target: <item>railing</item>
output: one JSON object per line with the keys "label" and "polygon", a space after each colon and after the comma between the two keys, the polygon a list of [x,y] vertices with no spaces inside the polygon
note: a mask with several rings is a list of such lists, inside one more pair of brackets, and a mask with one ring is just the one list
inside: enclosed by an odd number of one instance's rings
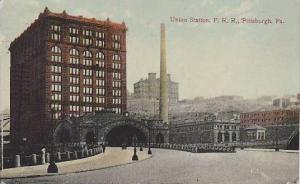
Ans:
{"label": "railing", "polygon": [[[180,144],[158,143],[152,143],[150,144],[151,148],[155,148],[168,149],[184,151],[195,153],[203,153],[220,152],[224,152],[222,153],[231,152],[235,152],[235,146],[218,146],[210,144]],[[139,146],[148,147],[148,145],[146,144],[139,144]]]}
{"label": "railing", "polygon": [[[25,166],[41,165],[42,164],[49,163],[51,154],[49,153],[42,153],[42,154],[22,155],[17,155],[3,158],[3,164],[4,168],[11,168]],[[59,152],[55,152],[54,155],[55,162],[61,162],[65,161],[81,159],[99,154],[103,152],[103,150],[102,146],[99,146],[94,148],[88,149],[84,149],[73,151]]]}

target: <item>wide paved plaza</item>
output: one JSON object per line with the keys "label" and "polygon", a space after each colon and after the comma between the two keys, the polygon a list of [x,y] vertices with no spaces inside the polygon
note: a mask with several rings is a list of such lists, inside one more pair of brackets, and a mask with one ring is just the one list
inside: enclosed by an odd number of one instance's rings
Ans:
{"label": "wide paved plaza", "polygon": [[238,150],[237,153],[192,153],[172,150],[152,149],[153,157],[136,163],[92,171],[53,176],[47,176],[43,177],[2,180],[6,183],[28,183],[51,184],[57,183],[66,184],[146,184],[191,183],[214,184],[282,184],[293,183],[298,177],[298,153],[291,153],[281,152]]}

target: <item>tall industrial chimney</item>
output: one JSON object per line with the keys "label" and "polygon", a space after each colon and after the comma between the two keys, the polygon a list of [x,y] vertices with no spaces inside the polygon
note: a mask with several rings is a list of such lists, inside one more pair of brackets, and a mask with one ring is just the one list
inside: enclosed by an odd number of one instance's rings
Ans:
{"label": "tall industrial chimney", "polygon": [[162,23],[160,28],[161,30],[160,50],[160,104],[159,108],[160,114],[160,119],[164,122],[168,123],[168,85],[167,72],[166,53],[166,42],[165,29],[165,25],[163,24]]}

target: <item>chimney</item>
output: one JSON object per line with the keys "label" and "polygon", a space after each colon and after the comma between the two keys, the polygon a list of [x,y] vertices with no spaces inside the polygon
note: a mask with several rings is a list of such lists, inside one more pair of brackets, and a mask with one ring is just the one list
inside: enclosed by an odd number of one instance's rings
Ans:
{"label": "chimney", "polygon": [[165,25],[163,24],[161,24],[160,29],[161,33],[160,44],[160,105],[159,103],[160,120],[162,120],[164,122],[168,123],[168,83],[167,72],[166,53],[166,42],[165,29]]}

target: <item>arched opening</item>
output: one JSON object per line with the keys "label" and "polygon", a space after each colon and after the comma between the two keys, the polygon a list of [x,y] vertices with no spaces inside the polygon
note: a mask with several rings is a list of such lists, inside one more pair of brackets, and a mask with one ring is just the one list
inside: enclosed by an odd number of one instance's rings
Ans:
{"label": "arched opening", "polygon": [[225,132],[224,137],[225,140],[223,141],[227,143],[228,141],[229,143],[229,133],[227,132]]}
{"label": "arched opening", "polygon": [[160,132],[158,135],[157,133],[156,139],[156,143],[164,143],[164,137]]}
{"label": "arched opening", "polygon": [[218,143],[221,143],[222,141],[222,133],[220,131],[218,134]]}
{"label": "arched opening", "polygon": [[106,142],[107,140],[108,145],[113,146],[121,146],[122,144],[126,144],[127,146],[132,145],[133,141],[133,137],[136,136],[137,138],[137,143],[146,143],[147,141],[145,134],[143,131],[133,126],[129,125],[124,125],[120,126],[117,126],[110,130],[106,137]]}
{"label": "arched opening", "polygon": [[234,131],[232,134],[232,141],[235,142],[236,140],[236,133]]}
{"label": "arched opening", "polygon": [[97,142],[96,136],[95,136],[94,132],[91,131],[87,133],[86,136],[86,143],[87,145],[91,145]]}
{"label": "arched opening", "polygon": [[71,131],[71,127],[70,127],[66,124],[65,123],[61,123],[56,129],[53,136],[55,144],[56,143],[67,143],[72,142],[72,140],[71,135],[72,135]]}
{"label": "arched opening", "polygon": [[299,150],[299,132],[298,132],[295,134],[294,135],[290,140],[287,147],[288,150]]}

